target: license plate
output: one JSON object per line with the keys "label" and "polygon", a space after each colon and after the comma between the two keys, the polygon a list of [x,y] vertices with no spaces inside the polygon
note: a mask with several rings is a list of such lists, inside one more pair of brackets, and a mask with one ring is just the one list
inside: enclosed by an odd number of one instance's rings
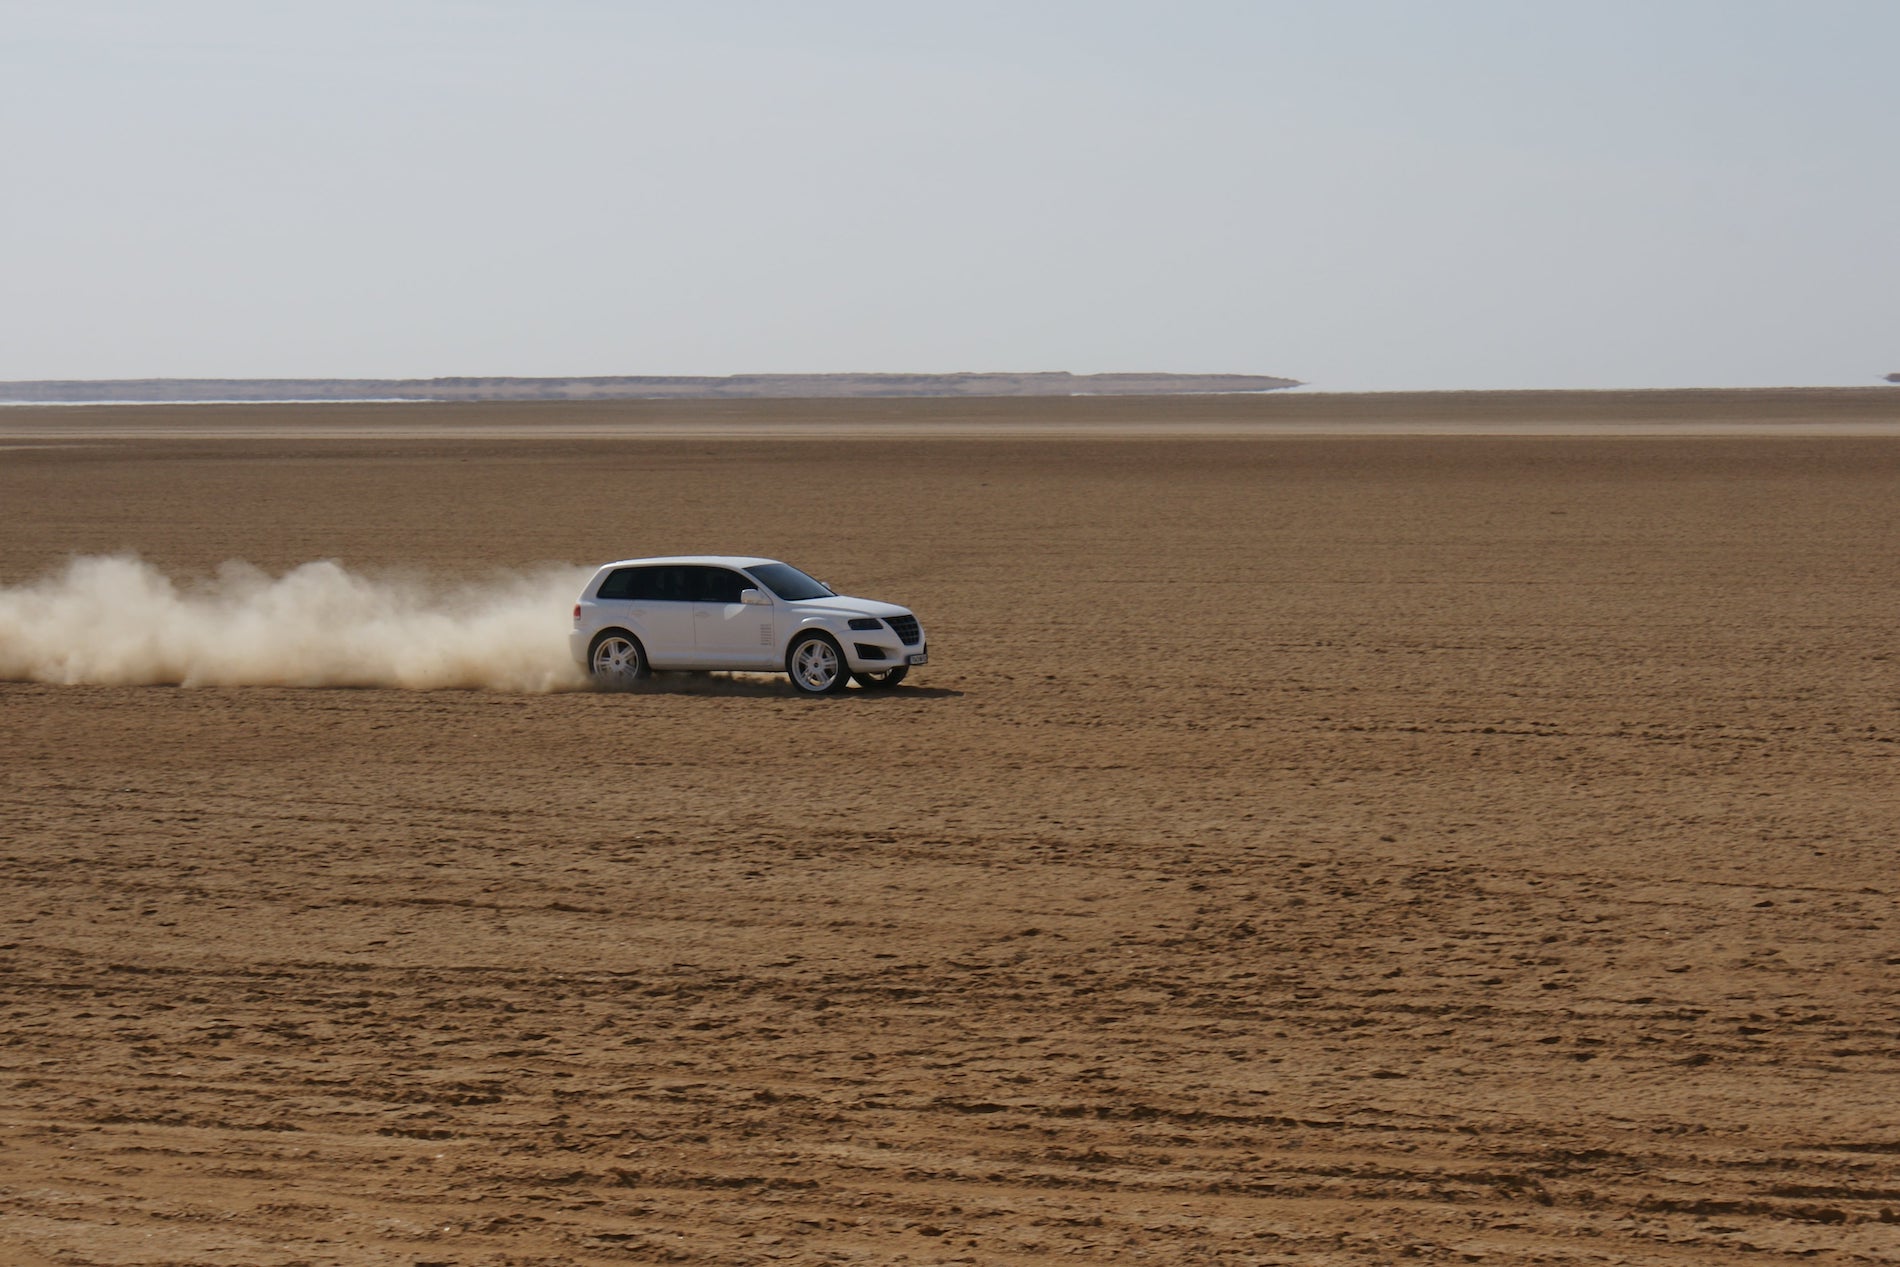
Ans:
{"label": "license plate", "polygon": [[928,657],[927,653],[916,653],[908,656],[907,661],[909,665],[922,665],[928,663]]}

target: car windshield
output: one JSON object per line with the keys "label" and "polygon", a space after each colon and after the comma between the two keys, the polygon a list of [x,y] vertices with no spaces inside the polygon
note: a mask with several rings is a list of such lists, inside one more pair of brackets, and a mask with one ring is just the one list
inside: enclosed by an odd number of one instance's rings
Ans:
{"label": "car windshield", "polygon": [[795,568],[783,563],[771,563],[749,567],[747,571],[782,601],[798,601],[832,596],[833,592],[819,582]]}

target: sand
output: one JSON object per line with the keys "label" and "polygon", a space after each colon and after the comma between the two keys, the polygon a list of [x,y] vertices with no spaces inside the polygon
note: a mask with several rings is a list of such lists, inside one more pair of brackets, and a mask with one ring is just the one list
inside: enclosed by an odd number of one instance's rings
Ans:
{"label": "sand", "polygon": [[10,1265],[817,1263],[1199,1264],[1900,1262],[1900,884],[1900,392],[1484,398],[1375,397],[782,405],[261,407],[0,411],[0,585],[19,586],[79,556],[129,551],[180,577],[238,558],[277,572],[316,559],[450,576],[679,550],[760,551],[920,612],[933,659],[900,690],[810,701],[777,680],[681,679],[645,694],[0,685],[0,1261]]}

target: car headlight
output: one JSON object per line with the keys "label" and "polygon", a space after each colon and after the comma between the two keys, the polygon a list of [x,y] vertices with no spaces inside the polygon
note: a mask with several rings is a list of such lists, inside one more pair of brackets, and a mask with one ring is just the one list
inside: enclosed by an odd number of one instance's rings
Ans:
{"label": "car headlight", "polygon": [[854,631],[875,631],[882,628],[882,622],[874,618],[853,618],[848,621],[848,628]]}

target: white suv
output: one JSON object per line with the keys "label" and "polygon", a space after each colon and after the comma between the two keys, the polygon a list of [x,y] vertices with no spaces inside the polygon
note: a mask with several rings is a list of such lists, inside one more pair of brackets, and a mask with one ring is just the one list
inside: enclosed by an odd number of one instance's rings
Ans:
{"label": "white suv", "polygon": [[916,617],[903,606],[843,596],[784,562],[744,556],[680,556],[624,560],[601,566],[586,585],[574,609],[570,645],[574,657],[603,685],[625,685],[653,670],[744,670],[788,673],[796,689],[811,694],[835,693],[854,680],[866,688],[894,687],[905,678],[910,667],[928,662],[924,633]]}

